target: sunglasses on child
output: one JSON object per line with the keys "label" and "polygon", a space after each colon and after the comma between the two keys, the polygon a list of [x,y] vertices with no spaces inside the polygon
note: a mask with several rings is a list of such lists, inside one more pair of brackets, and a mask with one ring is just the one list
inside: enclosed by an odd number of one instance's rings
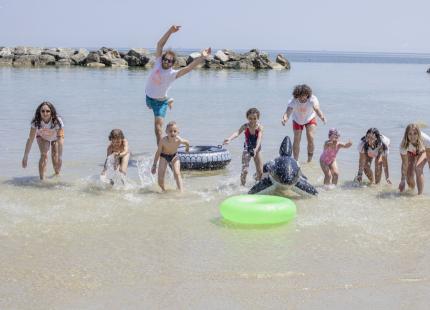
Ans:
{"label": "sunglasses on child", "polygon": [[166,58],[162,58],[162,61],[167,63],[172,64],[174,63],[174,59]]}

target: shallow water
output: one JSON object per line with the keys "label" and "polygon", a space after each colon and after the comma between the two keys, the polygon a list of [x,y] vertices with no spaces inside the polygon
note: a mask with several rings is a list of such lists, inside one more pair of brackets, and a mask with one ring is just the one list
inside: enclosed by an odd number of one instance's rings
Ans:
{"label": "shallow water", "polygon": [[[144,87],[148,71],[135,70],[96,70],[77,68],[12,69],[0,68],[1,115],[0,210],[0,309],[35,309],[202,308],[237,308],[344,309],[346,305],[353,309],[426,309],[430,300],[429,191],[430,185],[429,168],[425,170],[426,192],[421,198],[411,193],[400,195],[396,191],[400,170],[398,147],[405,126],[410,122],[430,123],[430,77],[421,65],[397,64],[294,63],[291,72],[196,71],[176,82],[170,94],[176,100],[173,110],[168,112],[168,120],[177,120],[182,135],[194,144],[218,144],[243,123],[246,109],[256,105],[262,112],[261,122],[264,126],[263,157],[267,160],[275,157],[283,136],[292,134],[291,125],[282,128],[280,120],[294,84],[305,82],[312,86],[329,121],[327,125],[318,125],[315,158],[319,155],[329,127],[339,127],[343,139],[353,139],[353,148],[339,152],[340,184],[336,189],[326,191],[322,185],[323,177],[317,161],[302,165],[303,171],[320,192],[318,199],[294,198],[298,208],[297,218],[289,224],[265,227],[246,227],[225,222],[219,217],[218,204],[228,196],[246,192],[253,183],[250,172],[246,189],[239,186],[240,158],[243,136],[229,146],[233,160],[225,170],[206,172],[184,172],[185,193],[175,192],[171,172],[168,177],[168,193],[161,194],[149,171],[155,149],[151,114],[144,104]],[[66,136],[63,172],[61,178],[51,178],[41,185],[37,175],[38,149],[34,143],[27,170],[23,170],[20,165],[30,121],[36,105],[46,99],[53,101],[64,119]],[[357,142],[367,128],[376,126],[391,139],[390,170],[393,186],[385,185],[356,187],[352,182],[357,166]],[[112,187],[99,181],[109,132],[115,126],[123,129],[133,151],[141,161],[130,166],[127,184]],[[301,155],[307,147],[303,142]]]}

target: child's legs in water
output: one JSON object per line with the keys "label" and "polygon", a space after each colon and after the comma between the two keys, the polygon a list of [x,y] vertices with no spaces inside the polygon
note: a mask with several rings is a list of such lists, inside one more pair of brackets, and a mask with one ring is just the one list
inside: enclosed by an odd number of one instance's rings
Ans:
{"label": "child's legs in water", "polygon": [[424,151],[423,153],[417,156],[418,157],[416,161],[415,170],[417,184],[418,194],[422,194],[424,186],[424,176],[423,171],[424,167],[428,160]]}
{"label": "child's legs in water", "polygon": [[324,185],[330,185],[331,183],[332,175],[331,177],[330,167],[320,159],[320,165],[322,170],[324,174]]}
{"label": "child's legs in water", "polygon": [[263,173],[263,162],[261,154],[261,149],[257,151],[254,156],[254,161],[256,169],[256,180],[261,180]]}
{"label": "child's legs in water", "polygon": [[56,175],[59,175],[61,170],[62,164],[62,156],[64,139],[59,137],[57,141],[55,141],[51,142],[51,154],[53,167]]}
{"label": "child's legs in water", "polygon": [[39,148],[40,152],[39,169],[39,176],[42,181],[45,177],[45,173],[48,159],[48,154],[50,147],[50,142],[40,137],[37,137],[37,141]]}
{"label": "child's legs in water", "polygon": [[180,161],[178,156],[174,156],[176,157],[171,161],[171,165],[174,175],[175,180],[177,185],[178,190],[182,191],[183,189],[182,179],[180,169]]}
{"label": "child's legs in water", "polygon": [[130,156],[130,153],[125,154],[120,160],[119,171],[125,175],[127,174],[128,165]]}
{"label": "child's legs in water", "polygon": [[314,151],[314,137],[315,129],[316,125],[311,124],[306,126],[307,145],[308,159],[307,161],[311,163],[312,159]]}
{"label": "child's legs in water", "polygon": [[242,162],[241,181],[241,185],[245,185],[246,183],[246,178],[248,173],[249,167],[249,163],[251,159],[251,157],[247,151],[245,149],[242,154]]}
{"label": "child's legs in water", "polygon": [[293,149],[293,156],[296,161],[298,161],[298,159],[300,151],[300,144],[301,140],[302,130],[293,130],[294,134]]}
{"label": "child's legs in water", "polygon": [[164,182],[165,175],[167,166],[168,165],[167,161],[163,158],[160,158],[159,162],[158,171],[158,183],[162,190],[165,191]]}
{"label": "child's legs in water", "polygon": [[335,185],[337,185],[338,181],[339,173],[336,160],[334,160],[333,163],[330,164],[329,167],[332,177],[332,183]]}

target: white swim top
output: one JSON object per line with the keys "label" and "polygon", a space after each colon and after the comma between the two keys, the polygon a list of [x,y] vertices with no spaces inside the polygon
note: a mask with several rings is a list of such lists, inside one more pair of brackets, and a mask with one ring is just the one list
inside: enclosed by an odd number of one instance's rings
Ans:
{"label": "white swim top", "polygon": [[176,78],[176,76],[179,70],[176,70],[172,68],[166,69],[162,69],[161,57],[157,57],[154,66],[148,78],[145,91],[147,96],[154,99],[162,99],[167,97],[167,93],[171,85]]}
{"label": "white swim top", "polygon": [[[401,147],[401,144],[400,147],[400,154],[402,155],[406,155],[408,152],[413,154],[415,155],[417,154],[417,150],[416,146],[415,146],[410,143],[409,144],[407,148],[407,149]],[[429,136],[423,132],[421,132],[421,135],[425,149],[429,149],[430,147],[430,136]]]}
{"label": "white swim top", "polygon": [[319,108],[319,102],[316,96],[312,95],[306,102],[302,103],[296,98],[291,98],[288,104],[287,108],[293,108],[292,119],[300,125],[304,125],[310,122],[314,118],[316,117],[316,112],[315,114],[314,108]]}
{"label": "white swim top", "polygon": [[35,127],[37,126],[32,121],[31,126],[32,128],[36,128],[36,137],[40,137],[45,140],[51,142],[56,141],[57,139],[57,132],[62,128],[64,128],[64,124],[62,120],[58,115],[57,118],[60,124],[53,125],[52,120],[52,119],[47,123],[45,123],[42,119],[40,123],[40,128]]}
{"label": "white swim top", "polygon": [[[386,156],[389,154],[389,150],[390,140],[389,138],[381,134],[381,139],[382,143],[386,145],[387,149],[385,150],[383,149],[383,145],[381,144],[374,148],[369,147],[367,151],[367,155],[372,158],[377,157],[380,153],[382,156]],[[359,143],[357,148],[360,153],[364,153],[365,152],[364,148],[365,142],[361,140],[360,139],[360,143]]]}

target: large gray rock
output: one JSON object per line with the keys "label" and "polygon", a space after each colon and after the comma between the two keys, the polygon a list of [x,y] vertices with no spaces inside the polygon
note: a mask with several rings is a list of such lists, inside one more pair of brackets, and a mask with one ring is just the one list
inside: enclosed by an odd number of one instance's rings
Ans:
{"label": "large gray rock", "polygon": [[290,70],[291,66],[290,68],[290,63],[282,54],[278,54],[275,61],[279,64],[283,66],[285,69]]}
{"label": "large gray rock", "polygon": [[100,62],[103,63],[107,66],[112,66],[112,64],[123,65],[128,65],[128,62],[127,64],[126,60],[121,59],[119,52],[114,50],[109,50],[101,56],[100,57]]}
{"label": "large gray rock", "polygon": [[8,58],[12,57],[13,59],[13,50],[11,48],[5,47],[1,47],[0,50],[0,58],[4,57]]}
{"label": "large gray rock", "polygon": [[20,47],[16,47],[13,52],[15,56],[28,55],[37,56],[41,54],[42,50],[41,48],[35,47],[26,47],[18,46]]}
{"label": "large gray rock", "polygon": [[187,65],[187,58],[189,57],[185,56],[177,56],[176,59],[175,68],[179,68],[186,67]]}
{"label": "large gray rock", "polygon": [[125,55],[124,58],[124,59],[128,64],[128,66],[142,66],[142,64],[139,58],[134,56]]}
{"label": "large gray rock", "polygon": [[128,64],[126,60],[120,58],[116,58],[111,60],[111,65],[109,66],[114,67],[128,67]]}
{"label": "large gray rock", "polygon": [[215,58],[213,58],[205,61],[203,68],[210,69],[222,69],[224,66],[220,60]]}
{"label": "large gray rock", "polygon": [[427,73],[430,73],[430,67],[427,71]]}
{"label": "large gray rock", "polygon": [[84,62],[85,64],[94,63],[99,63],[100,61],[100,55],[96,52],[90,52],[86,58]]}
{"label": "large gray rock", "polygon": [[133,48],[127,52],[127,55],[132,56],[134,56],[138,58],[143,57],[144,57],[148,58],[149,54],[149,51],[147,49],[141,48]]}
{"label": "large gray rock", "polygon": [[16,55],[14,56],[13,65],[16,66],[31,66],[35,64],[33,63],[37,63],[38,59],[38,56],[34,55]]}
{"label": "large gray rock", "polygon": [[41,54],[43,55],[39,55],[33,62],[33,65],[38,66],[51,65],[55,65],[56,60],[54,56],[46,54]]}
{"label": "large gray rock", "polygon": [[280,64],[275,62],[269,61],[268,66],[271,69],[278,70],[282,70],[286,68],[284,66]]}
{"label": "large gray rock", "polygon": [[73,64],[78,65],[84,64],[83,63],[87,57],[89,53],[89,51],[85,49],[82,48],[77,51],[76,51],[74,55],[73,54],[70,58]]}
{"label": "large gray rock", "polygon": [[242,58],[240,54],[228,49],[223,49],[225,50],[222,50],[224,54],[228,56],[229,57],[228,61],[237,61],[241,59]]}
{"label": "large gray rock", "polygon": [[226,63],[229,59],[228,55],[225,54],[222,50],[218,50],[215,54],[215,56],[214,56],[216,60],[218,60],[222,63]]}
{"label": "large gray rock", "polygon": [[56,58],[57,60],[66,59],[70,59],[75,53],[76,52],[75,49],[67,48],[59,48],[57,49],[58,55]]}
{"label": "large gray rock", "polygon": [[134,48],[130,50],[129,50],[125,56],[124,55],[124,60],[126,60],[129,66],[145,66],[149,63],[150,58],[148,50],[141,48]]}

